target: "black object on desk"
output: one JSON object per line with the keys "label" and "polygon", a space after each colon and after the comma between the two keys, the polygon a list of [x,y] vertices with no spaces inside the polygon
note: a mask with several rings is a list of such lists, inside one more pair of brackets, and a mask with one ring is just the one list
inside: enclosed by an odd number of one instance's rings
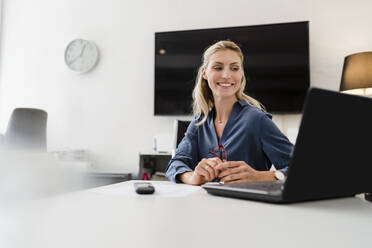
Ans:
{"label": "black object on desk", "polygon": [[133,184],[135,185],[134,186],[136,193],[141,194],[151,194],[155,192],[155,188],[154,187],[151,183],[147,182],[137,182]]}

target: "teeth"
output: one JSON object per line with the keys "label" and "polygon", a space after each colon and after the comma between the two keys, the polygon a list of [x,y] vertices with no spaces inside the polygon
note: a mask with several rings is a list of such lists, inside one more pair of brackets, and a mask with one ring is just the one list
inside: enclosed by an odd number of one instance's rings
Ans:
{"label": "teeth", "polygon": [[221,86],[226,87],[231,86],[233,84],[225,83],[220,83]]}

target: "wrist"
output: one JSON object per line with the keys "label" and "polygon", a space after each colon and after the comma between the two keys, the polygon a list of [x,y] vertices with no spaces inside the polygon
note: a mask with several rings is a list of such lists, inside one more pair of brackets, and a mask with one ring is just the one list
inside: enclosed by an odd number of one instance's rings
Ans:
{"label": "wrist", "polygon": [[275,171],[261,171],[261,180],[259,181],[274,181],[278,180],[275,176]]}
{"label": "wrist", "polygon": [[179,179],[184,183],[194,185],[198,185],[198,184],[195,179],[194,174],[194,172],[193,171],[190,171],[180,174]]}
{"label": "wrist", "polygon": [[188,171],[186,172],[185,172],[181,174],[178,175],[180,181],[184,183],[187,183],[189,176],[190,178],[190,173],[191,173],[193,172]]}

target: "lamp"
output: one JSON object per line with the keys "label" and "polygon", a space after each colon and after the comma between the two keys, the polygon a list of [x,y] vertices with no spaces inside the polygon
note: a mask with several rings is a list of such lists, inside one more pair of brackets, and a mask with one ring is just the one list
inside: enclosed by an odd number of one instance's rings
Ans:
{"label": "lamp", "polygon": [[[351,94],[367,96],[372,96],[372,51],[368,52],[363,52],[349,55],[345,57],[340,87],[340,91]],[[372,202],[372,192],[367,192],[369,193],[365,193],[365,199]]]}
{"label": "lamp", "polygon": [[340,91],[346,93],[367,96],[372,96],[372,52],[362,52],[360,53],[352,54],[346,57],[345,57],[342,75],[340,87]]}

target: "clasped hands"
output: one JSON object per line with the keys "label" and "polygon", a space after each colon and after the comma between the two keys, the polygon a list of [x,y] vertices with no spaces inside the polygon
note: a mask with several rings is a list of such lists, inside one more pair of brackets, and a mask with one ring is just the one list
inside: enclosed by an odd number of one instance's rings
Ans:
{"label": "clasped hands", "polygon": [[272,181],[276,180],[273,171],[258,171],[254,169],[244,161],[223,161],[217,157],[212,158],[205,158],[200,161],[193,172],[183,173],[187,175],[181,175],[181,180],[186,183],[194,185],[200,185],[211,181],[215,179],[216,177],[220,179],[220,182],[227,183],[255,182],[260,181]]}

